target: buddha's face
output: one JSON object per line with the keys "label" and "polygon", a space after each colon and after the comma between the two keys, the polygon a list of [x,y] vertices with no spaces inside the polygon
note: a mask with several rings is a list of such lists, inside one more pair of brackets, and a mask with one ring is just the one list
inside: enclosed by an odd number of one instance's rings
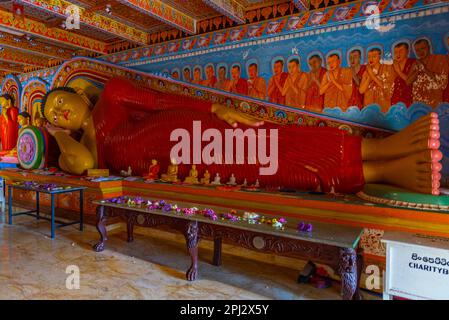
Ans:
{"label": "buddha's face", "polygon": [[157,164],[157,160],[153,159],[152,160],[152,165],[156,165]]}
{"label": "buddha's face", "polygon": [[84,120],[89,116],[90,112],[88,104],[78,94],[64,91],[55,91],[50,93],[47,99],[44,109],[44,116],[52,125],[71,130],[79,130]]}
{"label": "buddha's face", "polygon": [[2,108],[9,108],[10,106],[10,100],[3,98],[5,97],[0,97],[0,104]]}
{"label": "buddha's face", "polygon": [[28,125],[29,121],[28,123],[28,118],[27,118],[23,116],[19,115],[18,118],[18,123],[20,126],[24,126]]}

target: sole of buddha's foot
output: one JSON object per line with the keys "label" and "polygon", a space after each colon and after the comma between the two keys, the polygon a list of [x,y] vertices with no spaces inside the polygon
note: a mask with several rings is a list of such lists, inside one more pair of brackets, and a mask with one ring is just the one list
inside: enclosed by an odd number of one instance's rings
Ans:
{"label": "sole of buddha's foot", "polygon": [[429,149],[427,150],[418,152],[399,159],[385,161],[383,165],[384,173],[384,178],[388,183],[418,192],[436,195],[439,195],[439,191],[441,176],[439,172],[442,168],[442,166],[439,162],[442,158],[442,153],[438,150]]}
{"label": "sole of buddha's foot", "polygon": [[379,156],[378,160],[390,160],[404,157],[423,151],[430,149],[433,150],[438,150],[440,146],[440,132],[438,116],[437,114],[432,112],[413,123],[403,130],[381,141],[379,147]]}

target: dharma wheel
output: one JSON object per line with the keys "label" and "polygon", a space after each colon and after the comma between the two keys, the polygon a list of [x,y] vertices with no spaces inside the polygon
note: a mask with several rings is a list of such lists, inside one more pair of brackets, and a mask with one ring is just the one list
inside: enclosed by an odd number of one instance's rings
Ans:
{"label": "dharma wheel", "polygon": [[48,141],[47,137],[47,133],[43,130],[37,127],[33,126],[29,126],[21,130],[18,138],[17,147],[17,154],[19,163],[22,168],[27,169],[40,169],[45,166]]}

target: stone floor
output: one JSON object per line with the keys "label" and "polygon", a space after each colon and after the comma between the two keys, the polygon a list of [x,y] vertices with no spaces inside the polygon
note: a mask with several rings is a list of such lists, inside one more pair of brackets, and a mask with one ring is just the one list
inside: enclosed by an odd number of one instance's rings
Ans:
{"label": "stone floor", "polygon": [[[91,248],[98,238],[98,234],[92,226],[83,232],[78,231],[75,226],[59,229],[55,240],[49,239],[49,223],[44,221],[38,222],[30,217],[16,217],[12,226],[4,223],[4,215],[0,215],[0,299],[339,299],[339,283],[335,282],[330,289],[316,289],[312,285],[296,284],[296,279],[300,269],[276,265],[234,255],[224,252],[222,267],[214,267],[209,262],[213,253],[207,249],[200,249],[200,276],[196,282],[185,281],[185,271],[189,265],[189,259],[182,241],[174,241],[162,236],[159,231],[148,229],[143,232],[136,231],[134,243],[126,243],[126,232],[118,228],[110,232],[106,251],[96,254]],[[67,266],[76,265],[80,271],[80,289],[70,289],[66,288]],[[364,293],[365,298],[377,298]]]}

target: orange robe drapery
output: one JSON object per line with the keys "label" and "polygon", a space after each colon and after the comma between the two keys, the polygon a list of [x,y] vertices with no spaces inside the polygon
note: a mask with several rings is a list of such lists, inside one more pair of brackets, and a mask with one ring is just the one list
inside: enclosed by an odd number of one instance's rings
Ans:
{"label": "orange robe drapery", "polygon": [[264,100],[266,99],[267,93],[266,80],[261,77],[256,77],[254,80],[250,79],[248,81],[249,88],[248,95],[251,97],[259,99]]}
{"label": "orange robe drapery", "polygon": [[[350,70],[346,68],[340,68],[337,72],[336,78],[336,82],[342,86],[343,90],[339,90],[333,83],[324,93],[324,107],[333,108],[338,107],[345,112],[348,107],[348,102],[351,96],[352,92],[352,74]],[[322,82],[322,86],[329,82],[331,82],[329,74],[329,70],[323,78]]]}
{"label": "orange robe drapery", "polygon": [[443,92],[446,88],[448,84],[448,69],[447,56],[441,55],[430,55],[426,62],[426,68],[436,75],[433,77],[427,74],[422,63],[415,63],[413,68],[418,71],[417,77],[413,84],[412,91],[414,102],[420,102],[428,105],[432,107],[437,107],[443,100]]}
{"label": "orange robe drapery", "polygon": [[[306,109],[313,111],[320,112],[322,111],[324,102],[324,96],[320,94],[320,87],[315,81],[311,80],[312,75],[309,72],[308,77],[308,83],[309,85],[306,92],[306,96],[305,105]],[[318,73],[318,80],[321,84],[321,82],[326,73],[326,68],[321,68]]]}
{"label": "orange robe drapery", "polygon": [[[270,79],[268,88],[269,101],[273,103],[282,104],[280,105],[285,105],[285,98],[282,94],[278,87],[276,85],[274,80],[275,76],[274,76]],[[279,83],[281,87],[283,87],[288,76],[288,73],[283,72],[280,76]]]}
{"label": "orange robe drapery", "polygon": [[[393,91],[391,101],[391,106],[401,102],[405,104],[408,107],[413,103],[412,86],[407,84],[405,80],[398,75],[396,75],[393,84]],[[412,69],[415,62],[415,59],[408,58],[402,71],[406,75],[408,76]]]}
{"label": "orange robe drapery", "polygon": [[[381,64],[378,71],[376,76],[379,78],[382,83],[382,86],[379,86],[375,81],[371,79],[368,88],[364,94],[364,107],[372,104],[378,104],[380,107],[382,112],[387,112],[391,105],[392,84],[393,82],[394,73],[391,65]],[[369,77],[367,70],[363,75]]]}
{"label": "orange robe drapery", "polygon": [[19,126],[17,121],[18,115],[18,109],[15,107],[11,107],[7,110],[5,115],[0,115],[0,136],[2,147],[2,151],[8,151],[14,149],[16,146],[18,135]]}

